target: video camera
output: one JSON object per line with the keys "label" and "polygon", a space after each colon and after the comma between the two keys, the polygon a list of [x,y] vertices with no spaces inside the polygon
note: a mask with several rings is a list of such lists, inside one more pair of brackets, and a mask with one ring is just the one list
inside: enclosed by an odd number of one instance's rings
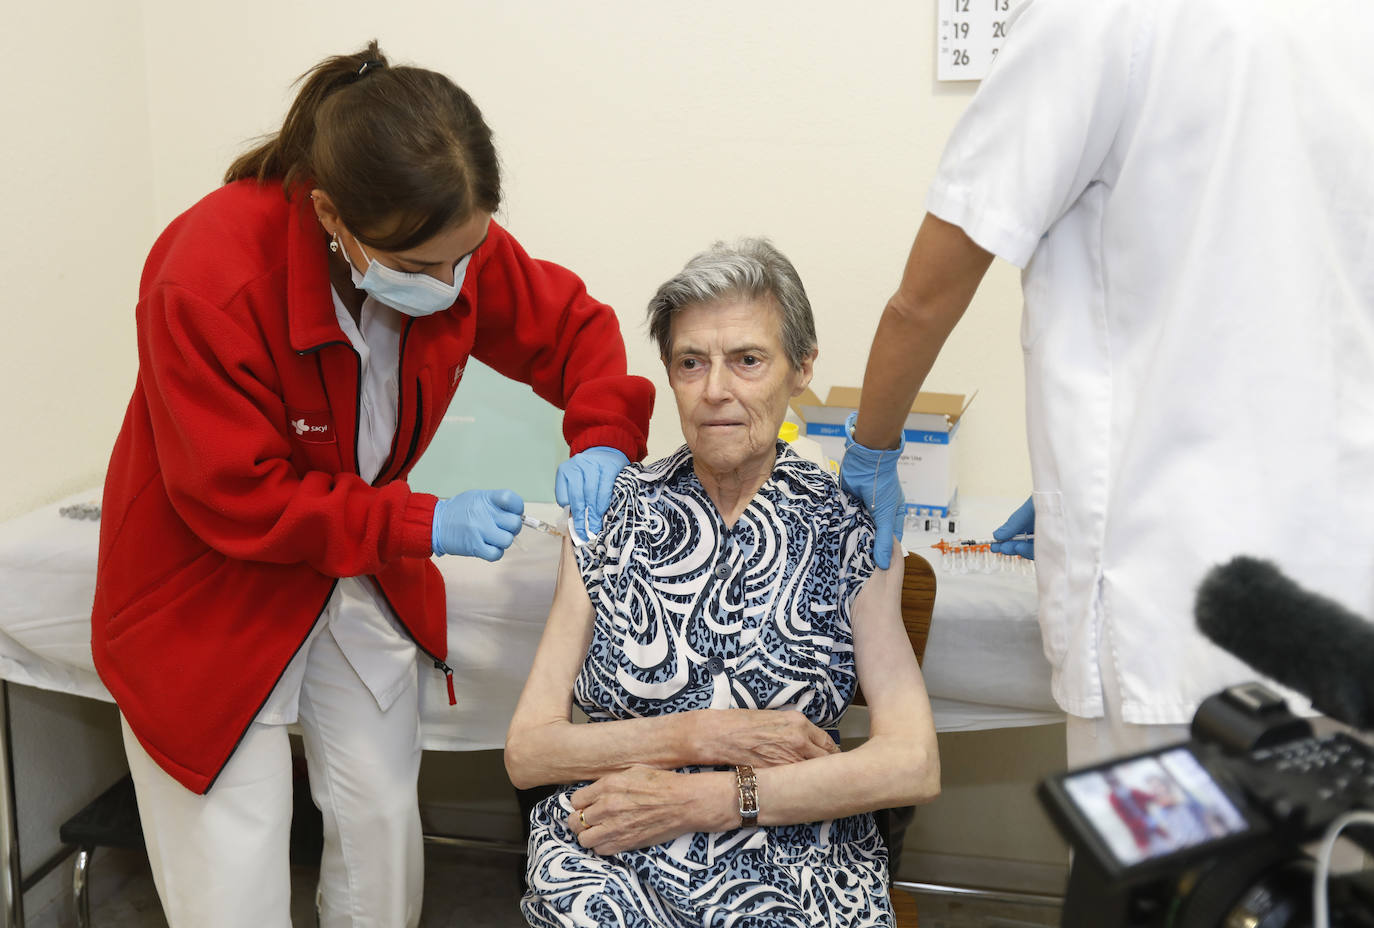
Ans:
{"label": "video camera", "polygon": [[[1204,699],[1193,718],[1189,741],[1054,775],[1039,784],[1038,798],[1074,851],[1061,922],[1063,928],[1303,928],[1312,926],[1314,887],[1328,896],[1331,927],[1374,928],[1374,870],[1324,880],[1326,864],[1304,852],[1303,846],[1328,836],[1318,857],[1329,853],[1332,823],[1368,853],[1374,849],[1374,746],[1342,731],[1320,736],[1267,686],[1249,682]],[[1207,636],[1265,674],[1311,698],[1315,708],[1359,729],[1369,729],[1374,711],[1374,626],[1328,599],[1303,591],[1267,563],[1242,557],[1213,571],[1199,590],[1197,624]]]}

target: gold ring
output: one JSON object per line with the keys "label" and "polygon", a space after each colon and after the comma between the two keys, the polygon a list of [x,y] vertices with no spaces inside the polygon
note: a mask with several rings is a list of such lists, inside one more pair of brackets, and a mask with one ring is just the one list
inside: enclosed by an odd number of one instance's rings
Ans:
{"label": "gold ring", "polygon": [[579,819],[584,831],[590,827],[586,821],[583,810],[579,810],[578,815],[579,815]]}

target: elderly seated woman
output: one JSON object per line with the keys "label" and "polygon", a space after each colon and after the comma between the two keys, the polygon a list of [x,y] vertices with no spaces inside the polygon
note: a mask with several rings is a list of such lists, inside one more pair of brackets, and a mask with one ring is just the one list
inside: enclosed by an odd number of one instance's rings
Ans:
{"label": "elderly seated woman", "polygon": [[[817,351],[811,308],[794,267],[765,240],[750,240],[704,252],[660,288],[649,306],[649,321],[676,400],[686,445],[662,461],[621,471],[600,534],[566,543],[549,620],[507,738],[505,764],[516,787],[567,783],[533,808],[524,915],[535,926],[891,925],[885,849],[869,812],[931,800],[940,789],[936,740],[927,694],[900,616],[901,560],[881,571],[872,562],[873,525],[865,509],[826,472],[776,440],[789,400],[809,384]],[[835,728],[861,682],[869,709],[871,735],[853,751],[841,752]],[[591,723],[571,722],[573,704]]]}

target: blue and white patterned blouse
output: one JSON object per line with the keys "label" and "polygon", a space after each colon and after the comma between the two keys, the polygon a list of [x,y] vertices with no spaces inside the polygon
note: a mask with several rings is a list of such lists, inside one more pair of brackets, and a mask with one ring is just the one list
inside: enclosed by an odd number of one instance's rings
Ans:
{"label": "blue and white patterned blouse", "polygon": [[[873,524],[862,506],[840,489],[835,479],[779,442],[775,470],[733,526],[727,528],[696,476],[687,447],[650,466],[630,465],[618,477],[600,536],[576,546],[577,563],[595,612],[591,645],[574,687],[573,700],[593,722],[651,716],[708,708],[799,710],[820,727],[833,730],[853,697],[856,685],[850,608],[872,571]],[[575,783],[540,803],[532,813],[528,891],[521,907],[532,926],[890,925],[885,850],[869,814],[805,824],[686,835],[667,843],[603,858],[582,847],[565,824]]]}

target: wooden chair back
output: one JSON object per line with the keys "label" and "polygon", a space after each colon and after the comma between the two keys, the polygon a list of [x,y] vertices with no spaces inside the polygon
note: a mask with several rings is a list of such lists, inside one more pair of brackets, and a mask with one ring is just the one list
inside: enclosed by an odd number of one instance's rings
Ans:
{"label": "wooden chair back", "polygon": [[918,662],[923,664],[925,651],[928,640],[936,592],[936,579],[934,570],[922,556],[912,553],[904,558],[904,574],[901,601],[901,610],[908,637]]}

